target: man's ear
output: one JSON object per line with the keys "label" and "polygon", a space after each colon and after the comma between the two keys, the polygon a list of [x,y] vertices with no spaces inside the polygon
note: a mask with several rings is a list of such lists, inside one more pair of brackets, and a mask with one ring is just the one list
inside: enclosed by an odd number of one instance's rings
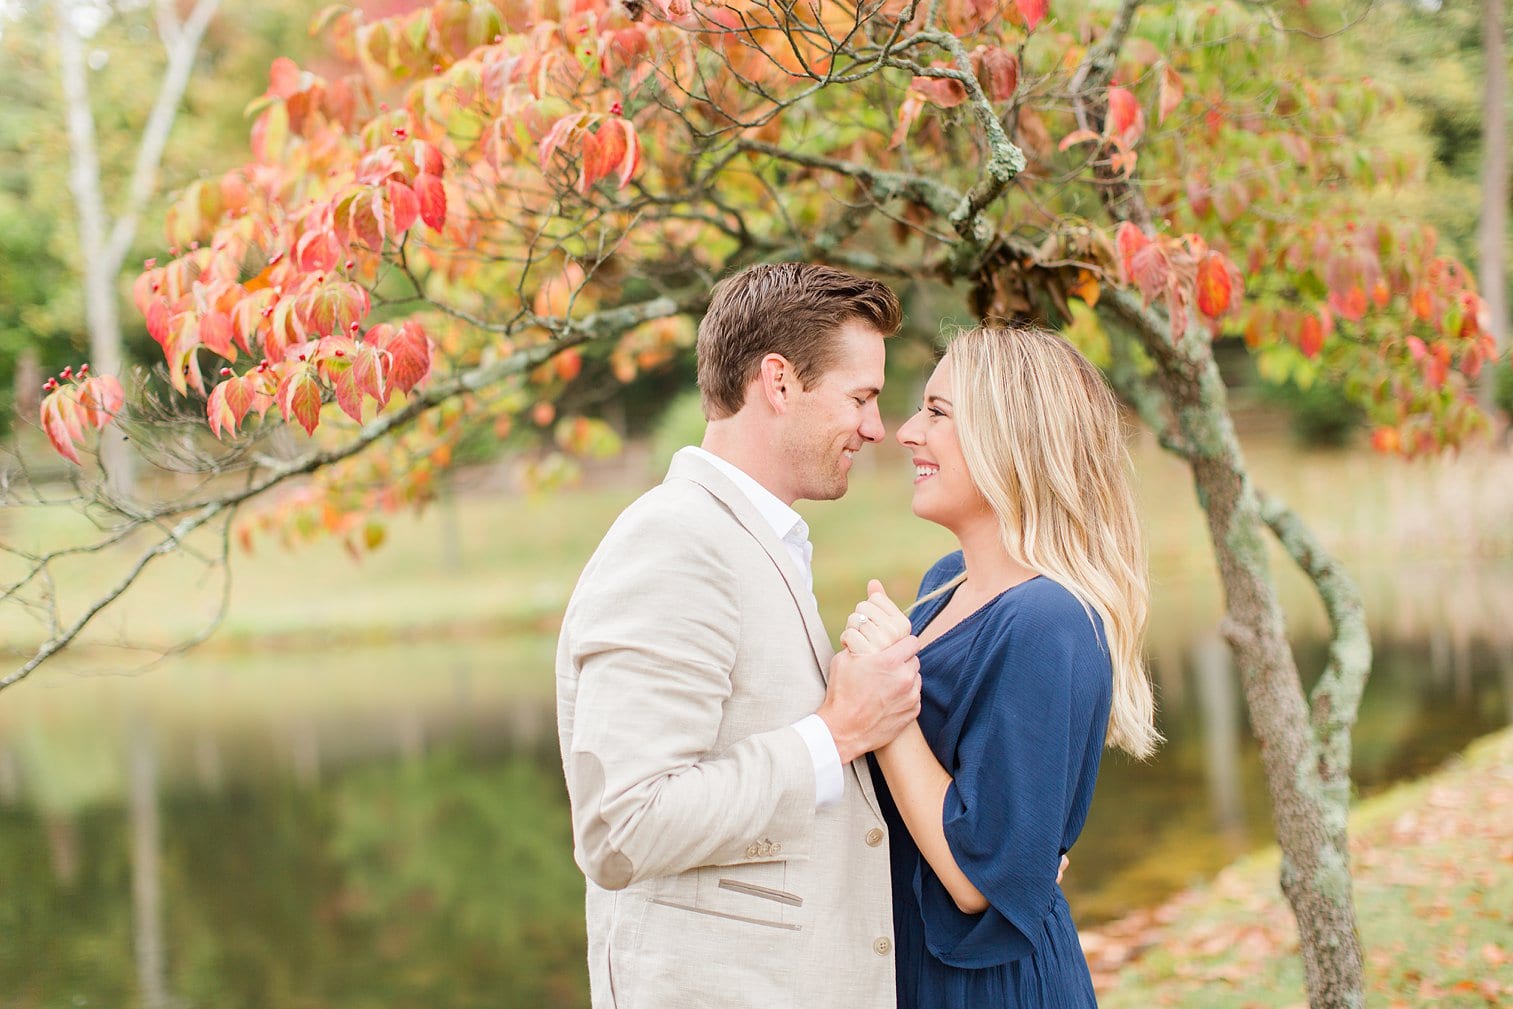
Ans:
{"label": "man's ear", "polygon": [[774,413],[780,415],[786,412],[791,403],[791,394],[796,390],[798,381],[791,363],[780,354],[772,353],[765,356],[761,361],[757,379],[760,392]]}

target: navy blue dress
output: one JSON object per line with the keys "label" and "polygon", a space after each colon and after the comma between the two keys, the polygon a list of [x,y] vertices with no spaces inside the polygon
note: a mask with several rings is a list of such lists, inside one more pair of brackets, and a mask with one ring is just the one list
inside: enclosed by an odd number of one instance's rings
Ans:
{"label": "navy blue dress", "polygon": [[[1083,827],[1094,790],[1111,703],[1112,670],[1100,620],[1061,585],[1041,575],[1005,591],[919,651],[924,693],[919,723],[929,745],[954,780],[944,798],[943,829],[958,866],[991,904],[981,915],[961,912],[915,845],[875,763],[872,769],[890,838],[899,1009],[1083,1009],[1096,1006],[1091,980],[1067,903],[1055,880],[1061,855],[1071,848]],[[924,595],[963,571],[960,551],[941,559],[925,576],[919,594]],[[912,621],[916,635],[945,607],[949,592],[916,609]]]}

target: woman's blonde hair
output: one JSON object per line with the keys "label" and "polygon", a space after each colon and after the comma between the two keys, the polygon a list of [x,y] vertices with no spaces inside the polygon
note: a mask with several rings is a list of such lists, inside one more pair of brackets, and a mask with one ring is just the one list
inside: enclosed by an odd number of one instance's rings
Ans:
{"label": "woman's blonde hair", "polygon": [[1003,544],[1013,560],[1059,583],[1101,616],[1113,668],[1113,696],[1106,743],[1142,759],[1151,755],[1162,739],[1154,724],[1154,699],[1142,652],[1149,600],[1144,547],[1129,478],[1130,463],[1117,402],[1106,380],[1091,362],[1060,336],[1037,327],[978,327],[958,333],[946,347],[952,363],[956,430],[970,476],[998,519]]}

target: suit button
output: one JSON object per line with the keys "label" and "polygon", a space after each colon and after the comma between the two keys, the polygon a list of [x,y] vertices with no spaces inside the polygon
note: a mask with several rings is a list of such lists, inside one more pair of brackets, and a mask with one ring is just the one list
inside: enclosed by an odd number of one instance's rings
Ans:
{"label": "suit button", "polygon": [[754,858],[758,856],[760,848],[756,843],[752,843],[746,850],[746,856],[749,858]]}
{"label": "suit button", "polygon": [[880,937],[873,943],[873,949],[876,954],[880,956],[886,956],[890,954],[892,949],[892,943],[887,937]]}
{"label": "suit button", "polygon": [[885,833],[879,828],[871,828],[865,835],[865,842],[868,846],[875,847],[879,846],[882,842]]}

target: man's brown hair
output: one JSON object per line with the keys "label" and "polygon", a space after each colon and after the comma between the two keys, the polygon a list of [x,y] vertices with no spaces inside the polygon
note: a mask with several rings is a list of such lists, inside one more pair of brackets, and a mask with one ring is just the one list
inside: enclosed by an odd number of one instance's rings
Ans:
{"label": "man's brown hair", "polygon": [[877,328],[886,337],[895,334],[903,318],[897,295],[884,283],[826,266],[793,262],[752,266],[717,283],[709,307],[700,324],[697,343],[698,379],[705,416],[712,420],[732,416],[742,408],[749,383],[757,376],[762,358],[775,352],[792,363],[798,381],[806,389],[836,362],[836,330],[855,319]]}

